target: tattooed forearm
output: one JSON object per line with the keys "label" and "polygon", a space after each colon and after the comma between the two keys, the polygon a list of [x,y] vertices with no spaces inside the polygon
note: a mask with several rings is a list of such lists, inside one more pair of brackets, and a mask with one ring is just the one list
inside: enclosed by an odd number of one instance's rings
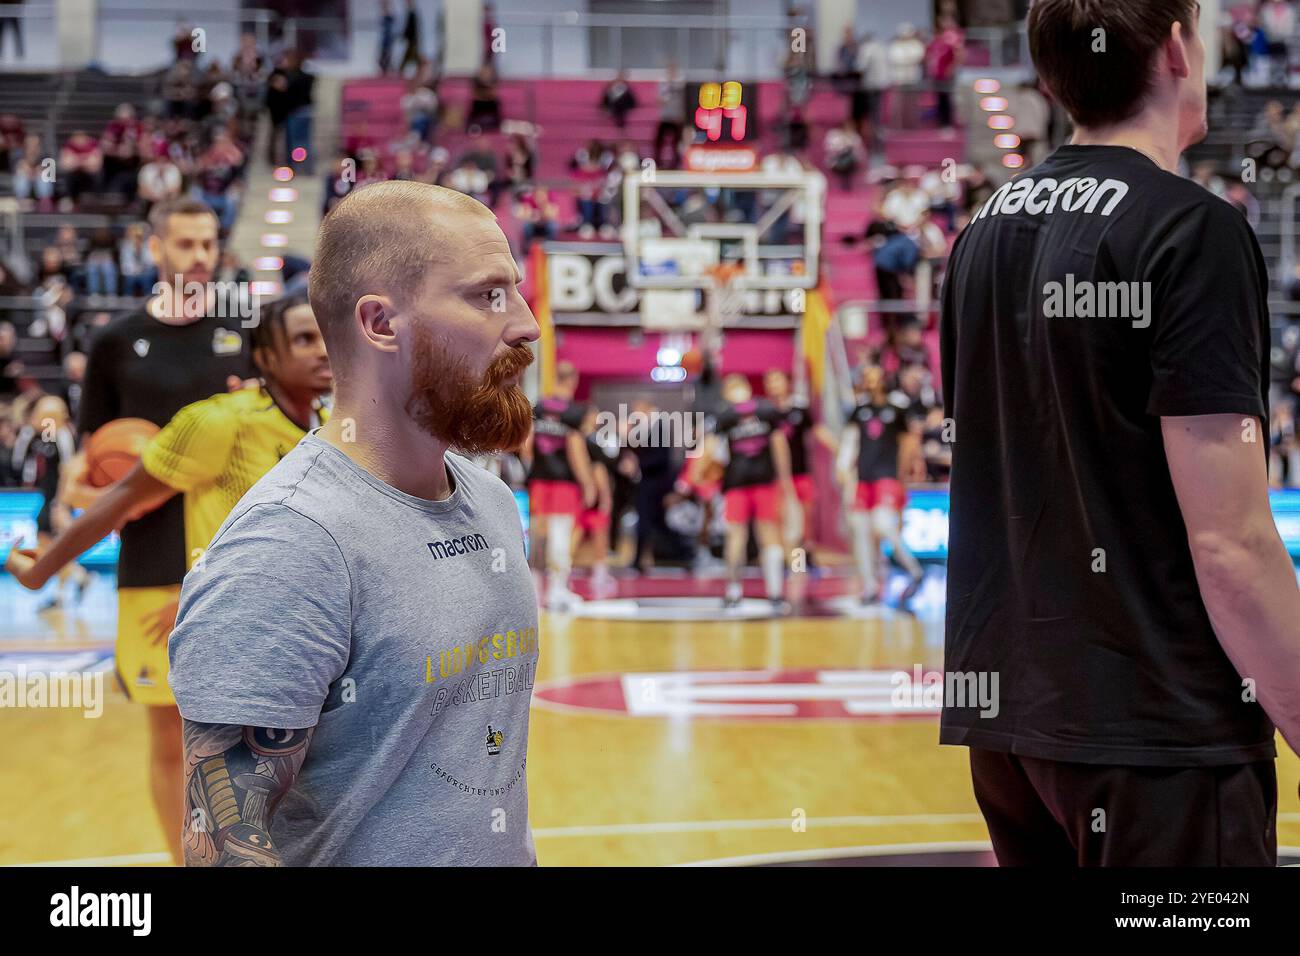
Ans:
{"label": "tattooed forearm", "polygon": [[281,866],[280,854],[270,839],[271,817],[296,778],[304,760],[313,729],[282,730],[184,721],[186,828],[183,836],[186,866]]}

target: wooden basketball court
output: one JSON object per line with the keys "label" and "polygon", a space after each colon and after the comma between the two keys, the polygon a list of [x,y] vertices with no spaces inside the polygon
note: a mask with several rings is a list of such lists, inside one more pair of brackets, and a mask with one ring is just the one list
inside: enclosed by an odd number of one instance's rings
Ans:
{"label": "wooden basketball court", "polygon": [[[941,644],[923,623],[904,617],[817,616],[745,621],[645,621],[552,616],[543,612],[541,658],[532,714],[529,766],[531,816],[541,865],[659,865],[710,862],[806,862],[865,857],[901,858],[984,847],[988,838],[970,789],[964,749],[937,746],[937,719],[926,710],[889,710],[888,675],[940,666]],[[169,859],[151,809],[145,774],[146,726],[142,709],[126,702],[109,674],[102,716],[87,720],[79,710],[16,708],[0,711],[0,865],[69,862],[117,865],[164,865]],[[97,581],[80,612],[36,615],[33,602],[8,579],[0,581],[0,654],[22,652],[100,655],[112,648],[112,581]],[[1295,794],[1300,762],[1279,740],[1279,845],[1300,846],[1300,807]]]}

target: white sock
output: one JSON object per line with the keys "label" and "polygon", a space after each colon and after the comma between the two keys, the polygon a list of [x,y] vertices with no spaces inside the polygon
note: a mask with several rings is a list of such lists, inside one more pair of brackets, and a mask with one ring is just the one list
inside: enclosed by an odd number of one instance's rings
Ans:
{"label": "white sock", "polygon": [[573,517],[566,515],[555,515],[550,517],[547,532],[547,561],[550,590],[559,591],[568,589],[571,566],[571,545],[573,525]]}
{"label": "white sock", "polygon": [[862,596],[873,596],[878,588],[875,568],[876,546],[871,534],[869,513],[858,510],[849,511],[848,520],[851,532],[854,556],[861,582]]}
{"label": "white sock", "polygon": [[763,548],[760,557],[760,561],[767,595],[769,599],[778,599],[782,596],[784,571],[784,549],[779,545],[770,545]]}

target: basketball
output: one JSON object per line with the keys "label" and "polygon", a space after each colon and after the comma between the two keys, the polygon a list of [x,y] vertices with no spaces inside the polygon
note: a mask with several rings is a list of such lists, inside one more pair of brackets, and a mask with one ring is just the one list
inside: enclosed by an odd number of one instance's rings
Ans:
{"label": "basketball", "polygon": [[139,459],[147,443],[159,430],[158,426],[144,419],[136,418],[123,418],[109,422],[93,433],[87,445],[87,458],[90,484],[95,487],[102,487],[115,483],[127,474]]}
{"label": "basketball", "polygon": [[681,366],[689,376],[695,376],[699,374],[703,366],[703,361],[700,351],[696,349],[691,349],[683,354],[681,361]]}

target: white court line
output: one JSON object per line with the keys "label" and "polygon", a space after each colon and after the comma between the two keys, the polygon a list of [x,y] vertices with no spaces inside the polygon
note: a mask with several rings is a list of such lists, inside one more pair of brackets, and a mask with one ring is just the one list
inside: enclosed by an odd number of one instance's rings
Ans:
{"label": "white court line", "polygon": [[675,864],[681,867],[745,866],[766,863],[798,862],[810,860],[824,860],[863,856],[883,856],[899,854],[936,854],[950,852],[991,852],[992,848],[990,841],[894,844],[802,850],[757,854]]}
{"label": "white court line", "polygon": [[163,863],[171,863],[172,857],[169,852],[138,854],[37,862],[9,865],[15,867],[103,867],[141,865]]}
{"label": "white court line", "polygon": [[[533,828],[534,838],[584,837],[670,833],[706,832],[730,830],[788,829],[797,818],[790,818],[630,823],[586,826]],[[808,826],[876,827],[894,825],[936,825],[974,823],[983,823],[981,814],[920,814],[916,815],[848,816],[831,817],[808,815],[806,821]]]}

